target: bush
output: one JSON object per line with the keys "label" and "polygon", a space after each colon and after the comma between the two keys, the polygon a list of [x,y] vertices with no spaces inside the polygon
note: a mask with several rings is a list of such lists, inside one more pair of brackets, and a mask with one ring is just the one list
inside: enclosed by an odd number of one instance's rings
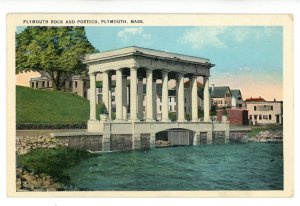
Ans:
{"label": "bush", "polygon": [[98,104],[97,107],[97,113],[100,114],[108,114],[108,111],[104,103],[102,102]]}
{"label": "bush", "polygon": [[78,164],[81,160],[96,156],[96,154],[92,154],[86,151],[68,148],[60,147],[56,149],[37,149],[30,152],[24,155],[17,156],[17,166],[24,168],[36,174],[40,174],[44,173],[52,177],[62,183],[68,182],[69,178],[65,173],[65,170]]}
{"label": "bush", "polygon": [[172,121],[176,121],[177,120],[177,116],[176,112],[169,112],[169,119]]}

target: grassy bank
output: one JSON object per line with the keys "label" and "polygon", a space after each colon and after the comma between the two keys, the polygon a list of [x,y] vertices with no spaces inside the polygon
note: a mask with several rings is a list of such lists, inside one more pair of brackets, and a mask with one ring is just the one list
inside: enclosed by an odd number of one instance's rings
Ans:
{"label": "grassy bank", "polygon": [[16,89],[16,118],[17,124],[28,123],[38,123],[61,124],[79,124],[88,120],[89,116],[89,101],[86,99],[75,94],[68,93],[57,91],[38,90],[25,87],[17,86]]}
{"label": "grassy bank", "polygon": [[64,183],[68,183],[69,178],[64,171],[69,168],[74,166],[83,160],[91,157],[96,156],[96,154],[92,154],[88,152],[80,150],[73,149],[67,148],[60,147],[53,149],[37,149],[30,152],[24,155],[17,155],[17,167],[24,168],[29,171],[35,174],[46,174],[50,176],[59,182]]}

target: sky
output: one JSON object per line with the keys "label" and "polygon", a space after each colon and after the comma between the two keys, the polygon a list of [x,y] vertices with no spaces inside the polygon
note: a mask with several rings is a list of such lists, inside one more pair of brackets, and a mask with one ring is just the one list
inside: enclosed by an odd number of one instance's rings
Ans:
{"label": "sky", "polygon": [[244,99],[252,97],[257,97],[261,96],[267,100],[274,100],[272,99],[282,100],[283,66],[283,36],[282,27],[253,27],[255,26],[247,27],[179,27],[162,27],[160,26],[156,27],[149,26],[145,27],[85,27],[87,36],[89,40],[100,52],[110,50],[131,46],[136,46],[160,50],[187,55],[208,58],[216,66],[211,69],[210,85],[219,86],[228,86],[232,89],[240,89]]}
{"label": "sky", "polygon": [[[87,38],[100,52],[110,50],[131,46],[136,46],[160,50],[210,59],[211,63],[215,64],[215,67],[211,68],[210,87],[213,83],[215,87],[222,86],[228,86],[232,89],[240,89],[244,100],[251,97],[257,97],[261,96],[267,100],[282,100],[283,84],[283,32],[282,27],[278,26],[245,26],[223,27],[190,27],[182,26],[178,27],[170,26],[158,26],[154,27],[150,26],[142,27],[114,27],[106,26],[98,27],[92,26],[90,27],[85,27]],[[17,33],[21,32],[26,27],[17,27]]]}

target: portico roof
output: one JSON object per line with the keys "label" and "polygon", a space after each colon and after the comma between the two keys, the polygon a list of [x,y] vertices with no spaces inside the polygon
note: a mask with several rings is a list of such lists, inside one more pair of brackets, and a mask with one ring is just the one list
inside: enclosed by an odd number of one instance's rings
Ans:
{"label": "portico roof", "polygon": [[156,69],[169,71],[173,71],[185,74],[193,74],[203,76],[209,76],[209,69],[215,65],[210,63],[210,59],[199,57],[186,55],[169,52],[134,46],[113,50],[105,51],[88,55],[85,58],[84,63],[88,65],[90,72],[100,72],[108,70],[115,70],[121,68],[129,68],[133,67],[144,68],[155,70]]}
{"label": "portico roof", "polygon": [[135,54],[136,55],[146,56],[153,57],[157,57],[165,59],[169,59],[173,60],[176,59],[184,61],[193,62],[195,63],[206,64],[210,63],[210,60],[206,58],[199,57],[180,54],[164,51],[146,48],[139,47],[135,46],[130,46],[132,47],[126,47],[114,50],[105,51],[93,54],[87,55],[84,62],[87,63],[92,61],[115,57],[126,56]]}

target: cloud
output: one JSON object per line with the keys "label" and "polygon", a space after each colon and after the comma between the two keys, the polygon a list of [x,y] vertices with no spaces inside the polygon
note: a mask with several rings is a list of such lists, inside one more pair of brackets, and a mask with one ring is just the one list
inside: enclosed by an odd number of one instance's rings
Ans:
{"label": "cloud", "polygon": [[117,37],[119,37],[123,43],[134,42],[143,42],[151,39],[151,34],[149,33],[145,33],[144,29],[141,27],[126,27],[117,33]]}
{"label": "cloud", "polygon": [[122,38],[126,37],[125,38],[129,35],[138,35],[143,33],[143,29],[142,27],[136,28],[129,28],[127,27],[122,30],[118,32],[117,36]]}
{"label": "cloud", "polygon": [[240,66],[239,71],[250,71],[250,68],[246,66],[245,67],[241,67]]}
{"label": "cloud", "polygon": [[274,27],[194,27],[194,28],[186,30],[183,34],[178,40],[183,44],[189,44],[194,49],[200,49],[208,47],[221,48],[226,48],[229,46],[228,43],[230,41],[236,43],[242,43],[246,41],[253,40],[259,40],[265,38],[271,37],[274,33],[278,31],[278,28]]}
{"label": "cloud", "polygon": [[195,27],[197,28],[188,29],[178,40],[184,44],[186,43],[191,44],[193,49],[200,49],[206,47],[226,48],[225,47],[227,46],[220,40],[220,35],[225,32],[226,29],[223,27],[210,27],[208,30],[207,27]]}

